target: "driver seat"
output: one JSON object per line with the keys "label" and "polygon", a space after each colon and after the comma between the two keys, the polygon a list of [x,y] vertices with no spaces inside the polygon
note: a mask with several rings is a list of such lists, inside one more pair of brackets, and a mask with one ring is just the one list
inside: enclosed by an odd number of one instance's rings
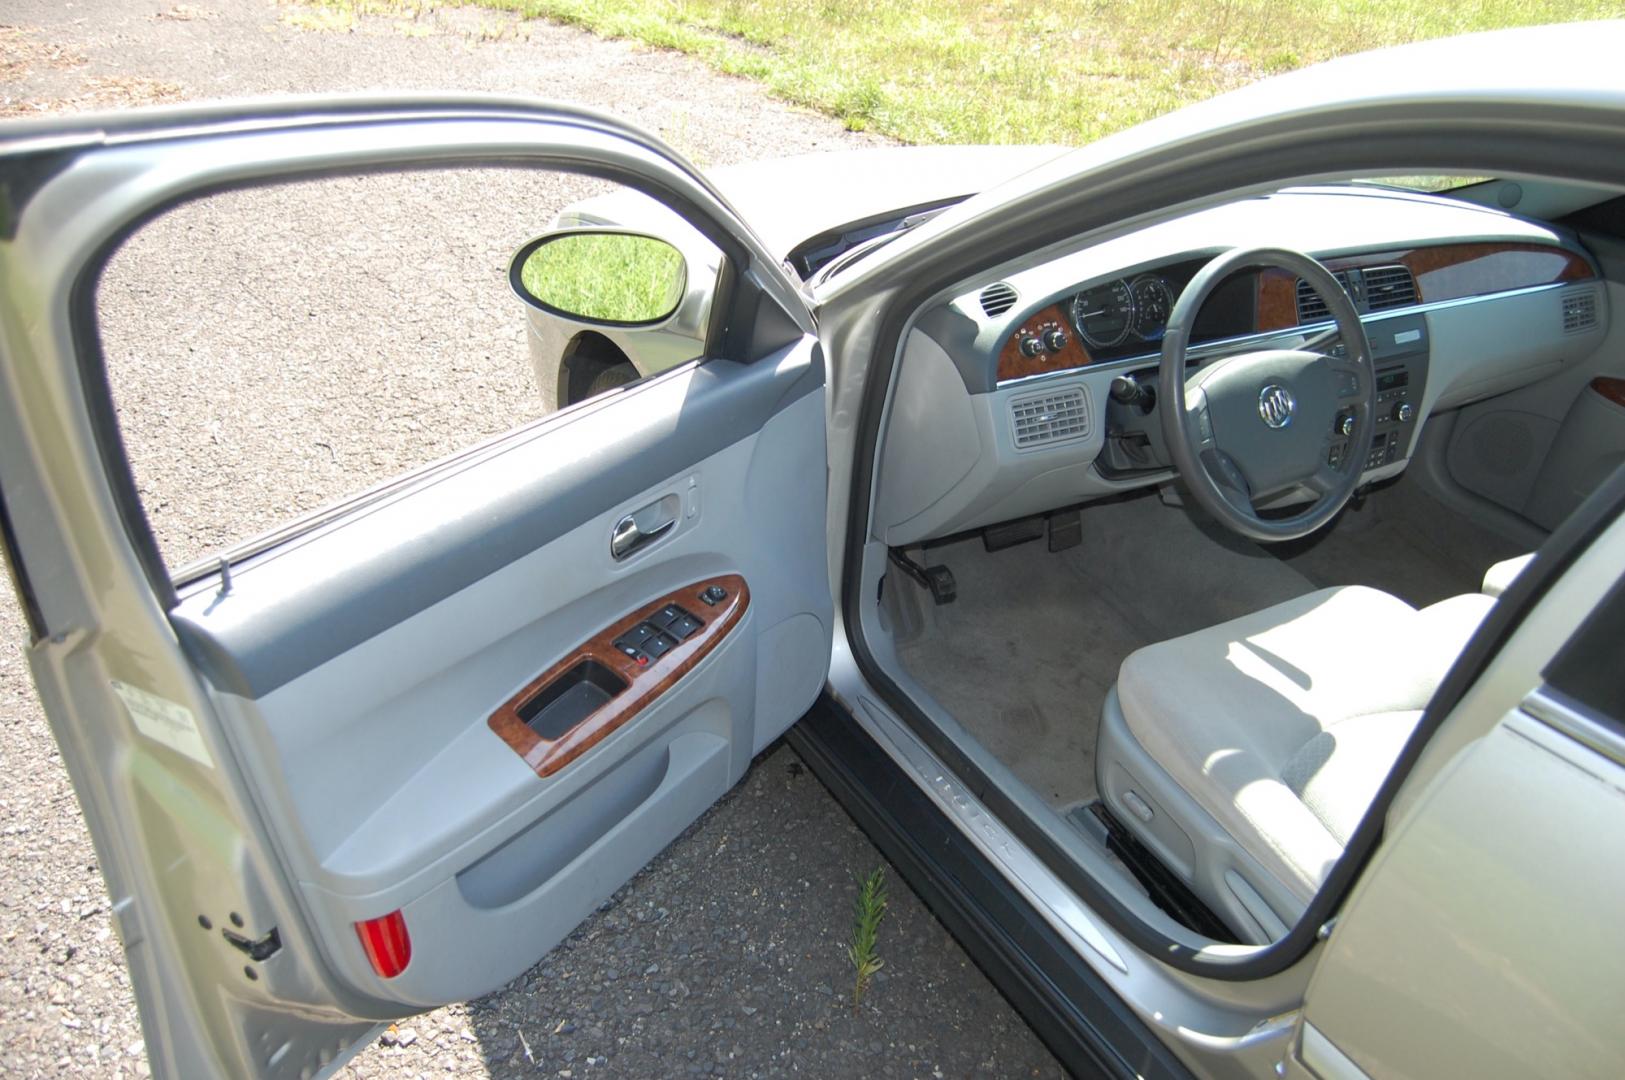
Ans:
{"label": "driver seat", "polygon": [[1508,567],[1499,565],[1486,574],[1486,593],[1456,596],[1419,610],[1387,593],[1360,586],[1324,589],[1198,632],[1140,648],[1125,660],[1104,707],[1096,764],[1098,788],[1109,809],[1247,943],[1263,944],[1283,936],[1302,914],[1364,815],[1437,687],[1495,601]]}

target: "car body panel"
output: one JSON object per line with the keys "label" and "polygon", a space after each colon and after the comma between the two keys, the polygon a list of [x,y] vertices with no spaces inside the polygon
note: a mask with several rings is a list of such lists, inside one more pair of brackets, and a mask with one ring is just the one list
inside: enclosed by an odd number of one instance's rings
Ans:
{"label": "car body panel", "polygon": [[[204,168],[134,169],[136,193],[100,203],[86,197],[118,180],[71,164],[75,149],[104,141],[97,120],[15,129],[40,151],[13,183],[23,224],[0,248],[6,291],[0,470],[12,558],[36,614],[35,675],[103,859],[157,1072],[188,1075],[229,1060],[259,1072],[332,1067],[370,1021],[478,988],[442,942],[420,982],[395,995],[368,974],[344,923],[396,903],[475,933],[470,955],[497,974],[519,965],[669,836],[600,832],[598,873],[564,883],[547,926],[519,928],[524,950],[498,958],[484,916],[455,911],[470,895],[440,875],[442,856],[402,857],[382,817],[401,778],[387,762],[361,777],[349,806],[306,805],[275,790],[335,784],[319,747],[292,770],[268,765],[301,757],[299,718],[320,700],[339,700],[364,733],[406,708],[413,752],[427,753],[435,693],[476,680],[511,689],[538,652],[555,656],[569,635],[687,575],[749,561],[778,613],[688,686],[693,695],[573,782],[701,777],[667,805],[688,816],[730,783],[780,722],[750,722],[768,701],[784,713],[812,701],[826,659],[832,696],[956,830],[948,838],[972,847],[1090,971],[1090,982],[1123,1002],[1128,1028],[1150,1030],[1191,1070],[1215,1077],[1269,1076],[1284,1059],[1330,923],[1383,832],[1380,812],[1368,817],[1302,923],[1269,949],[1222,945],[1182,930],[1140,898],[1110,892],[1107,867],[1060,868],[997,779],[974,772],[908,703],[868,647],[887,552],[868,526],[876,445],[896,357],[914,314],[974,279],[1234,196],[1329,173],[1502,158],[1538,173],[1542,148],[1561,147],[1583,180],[1623,182],[1625,82],[1605,82],[1625,33],[1616,24],[1429,44],[1272,81],[1127,132],[954,207],[887,244],[815,290],[818,340],[800,288],[712,185],[651,139],[592,114],[486,101],[319,103],[137,115],[88,162],[111,168],[174,124],[207,144],[210,123],[243,124]],[[382,124],[359,150],[345,128],[412,112],[442,129],[431,155],[445,161],[537,149],[506,130],[540,118],[579,153],[666,190],[720,226],[707,233],[782,315],[770,348],[746,334],[751,372],[784,392],[746,436],[669,476],[634,475],[614,500],[572,503],[575,526],[478,580],[453,572],[417,606],[366,614],[387,624],[344,636],[320,613],[337,595],[311,582],[309,610],[283,609],[276,588],[298,559],[277,549],[175,597],[156,563],[105,416],[95,414],[95,365],[75,361],[74,273],[123,222],[202,182],[228,183],[356,161],[400,164],[412,125]],[[604,573],[605,526],[697,471],[708,492],[755,473],[763,498],[739,516],[709,512],[695,548],[652,549],[641,571]],[[617,415],[670,419],[690,394],[735,392],[727,359],[675,370],[544,423],[538,438],[609,425]],[[244,931],[282,930],[283,946],[244,990],[239,957],[193,918],[224,909],[244,914]],[[286,680],[256,678],[250,625],[229,626],[237,610],[284,640],[303,627],[330,637],[326,647],[301,651]],[[501,847],[529,828],[518,763],[507,761],[487,842]],[[159,739],[103,729],[168,702],[187,711],[200,739]],[[1389,783],[1393,822],[1430,779],[1426,763]],[[459,847],[485,816],[461,805],[439,840]],[[491,747],[470,724],[446,760],[475,763]],[[422,663],[397,685],[376,678],[398,650]],[[549,559],[594,569],[583,582],[546,583]],[[1500,643],[1486,636],[1457,680],[1473,683]],[[319,127],[349,143],[344,152],[311,152],[310,130]],[[542,588],[544,615],[510,603],[519,586]],[[827,399],[803,384],[825,355],[831,358]],[[811,649],[820,659],[782,687],[771,680]],[[476,458],[480,477],[512,479],[499,460]],[[479,627],[449,658],[440,634]],[[463,490],[448,504],[479,509],[489,491]],[[335,523],[332,552],[365,548]],[[574,794],[555,787],[536,797],[561,810]],[[1508,593],[1511,612],[1536,595],[1523,585]],[[438,521],[425,517],[415,537],[432,546]],[[540,510],[559,491],[536,490],[524,510]],[[543,918],[530,891],[513,911]],[[161,699],[122,698],[113,680]],[[639,755],[652,746],[667,756],[653,768]],[[613,443],[611,467],[634,452]],[[332,809],[334,822],[293,812]],[[160,884],[153,867],[184,869]],[[819,606],[838,584],[840,607]]]}
{"label": "car body panel", "polygon": [[[951,203],[1051,159],[1065,150],[1051,146],[931,146],[923,147],[883,147],[815,153],[710,169],[706,174],[779,259],[795,263],[814,241],[843,247],[842,233],[888,228],[904,214]],[[627,327],[602,324],[538,310],[527,311],[527,341],[538,388],[551,408],[579,401],[586,375],[571,369],[579,350],[596,351],[595,359],[630,363],[641,378],[670,368],[702,352],[721,260],[715,246],[666,205],[635,190],[624,189],[573,204],[550,224],[555,229],[613,225],[666,239],[682,252],[689,270],[688,289],[676,312],[653,326]]]}
{"label": "car body panel", "polygon": [[[1431,1075],[1445,1068],[1487,1077],[1611,1075],[1625,1056],[1625,1040],[1608,1006],[1618,998],[1618,969],[1605,960],[1621,948],[1621,821],[1625,816],[1625,718],[1614,703],[1588,701],[1571,686],[1566,669],[1605,670],[1617,659],[1621,569],[1625,562],[1625,518],[1617,513],[1625,478],[1617,473],[1577,517],[1602,516],[1600,531],[1505,643],[1494,669],[1468,692],[1426,750],[1390,816],[1391,836],[1349,898],[1310,986],[1293,1058],[1320,1076]],[[1613,624],[1592,612],[1602,599]]]}
{"label": "car body panel", "polygon": [[[740,777],[753,756],[812,702],[825,675],[832,618],[826,573],[823,360],[799,291],[704,180],[651,138],[594,113],[485,99],[227,105],[75,121],[50,141],[14,142],[0,164],[12,200],[0,258],[5,287],[0,403],[8,556],[35,612],[31,667],[102,859],[156,1075],[309,1075],[332,1070],[378,1021],[492,990],[530,965]],[[750,311],[712,362],[679,368],[603,403],[523,427],[244,546],[176,589],[153,544],[119,443],[94,325],[94,277],[107,250],[142,219],[199,190],[352,170],[444,166],[493,160],[580,164],[630,179],[687,207],[731,260],[735,293]],[[741,582],[709,651],[666,670],[632,719],[599,735],[556,773],[534,768],[489,718],[545,670],[631,611],[703,581]],[[402,911],[413,946],[404,970],[388,978],[369,963],[356,924]],[[656,541],[620,557],[610,547],[621,519],[670,502],[678,511]],[[8,129],[27,141],[38,125]]]}

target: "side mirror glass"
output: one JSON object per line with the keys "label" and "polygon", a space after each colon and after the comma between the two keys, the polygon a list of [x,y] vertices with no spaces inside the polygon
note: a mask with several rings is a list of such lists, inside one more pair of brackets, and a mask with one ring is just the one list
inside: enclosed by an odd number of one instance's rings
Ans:
{"label": "side mirror glass", "polygon": [[646,325],[663,321],[677,309],[686,289],[686,261],[678,249],[662,239],[636,233],[607,231],[571,231],[548,234],[526,244],[516,254],[510,268],[510,282],[521,299],[545,311],[577,320],[617,325]]}

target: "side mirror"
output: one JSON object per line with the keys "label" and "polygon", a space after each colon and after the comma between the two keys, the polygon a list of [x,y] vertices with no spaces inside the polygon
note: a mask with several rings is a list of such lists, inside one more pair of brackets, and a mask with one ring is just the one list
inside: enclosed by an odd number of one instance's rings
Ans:
{"label": "side mirror", "polygon": [[640,326],[658,323],[673,314],[684,296],[687,282],[686,262],[679,250],[664,240],[633,232],[598,229],[579,229],[546,234],[525,244],[515,255],[510,266],[510,284],[521,299],[543,311],[581,321],[621,326]]}

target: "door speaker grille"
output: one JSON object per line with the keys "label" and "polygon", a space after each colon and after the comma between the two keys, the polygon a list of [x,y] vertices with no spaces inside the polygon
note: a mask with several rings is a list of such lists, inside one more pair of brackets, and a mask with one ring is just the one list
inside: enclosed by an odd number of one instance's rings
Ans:
{"label": "door speaker grille", "polygon": [[1562,299],[1562,329],[1565,334],[1579,333],[1597,326],[1598,317],[1598,297],[1594,289],[1565,294]]}
{"label": "door speaker grille", "polygon": [[1015,445],[1020,448],[1087,437],[1090,429],[1089,400],[1081,386],[1064,390],[1021,398],[1010,403]]}

